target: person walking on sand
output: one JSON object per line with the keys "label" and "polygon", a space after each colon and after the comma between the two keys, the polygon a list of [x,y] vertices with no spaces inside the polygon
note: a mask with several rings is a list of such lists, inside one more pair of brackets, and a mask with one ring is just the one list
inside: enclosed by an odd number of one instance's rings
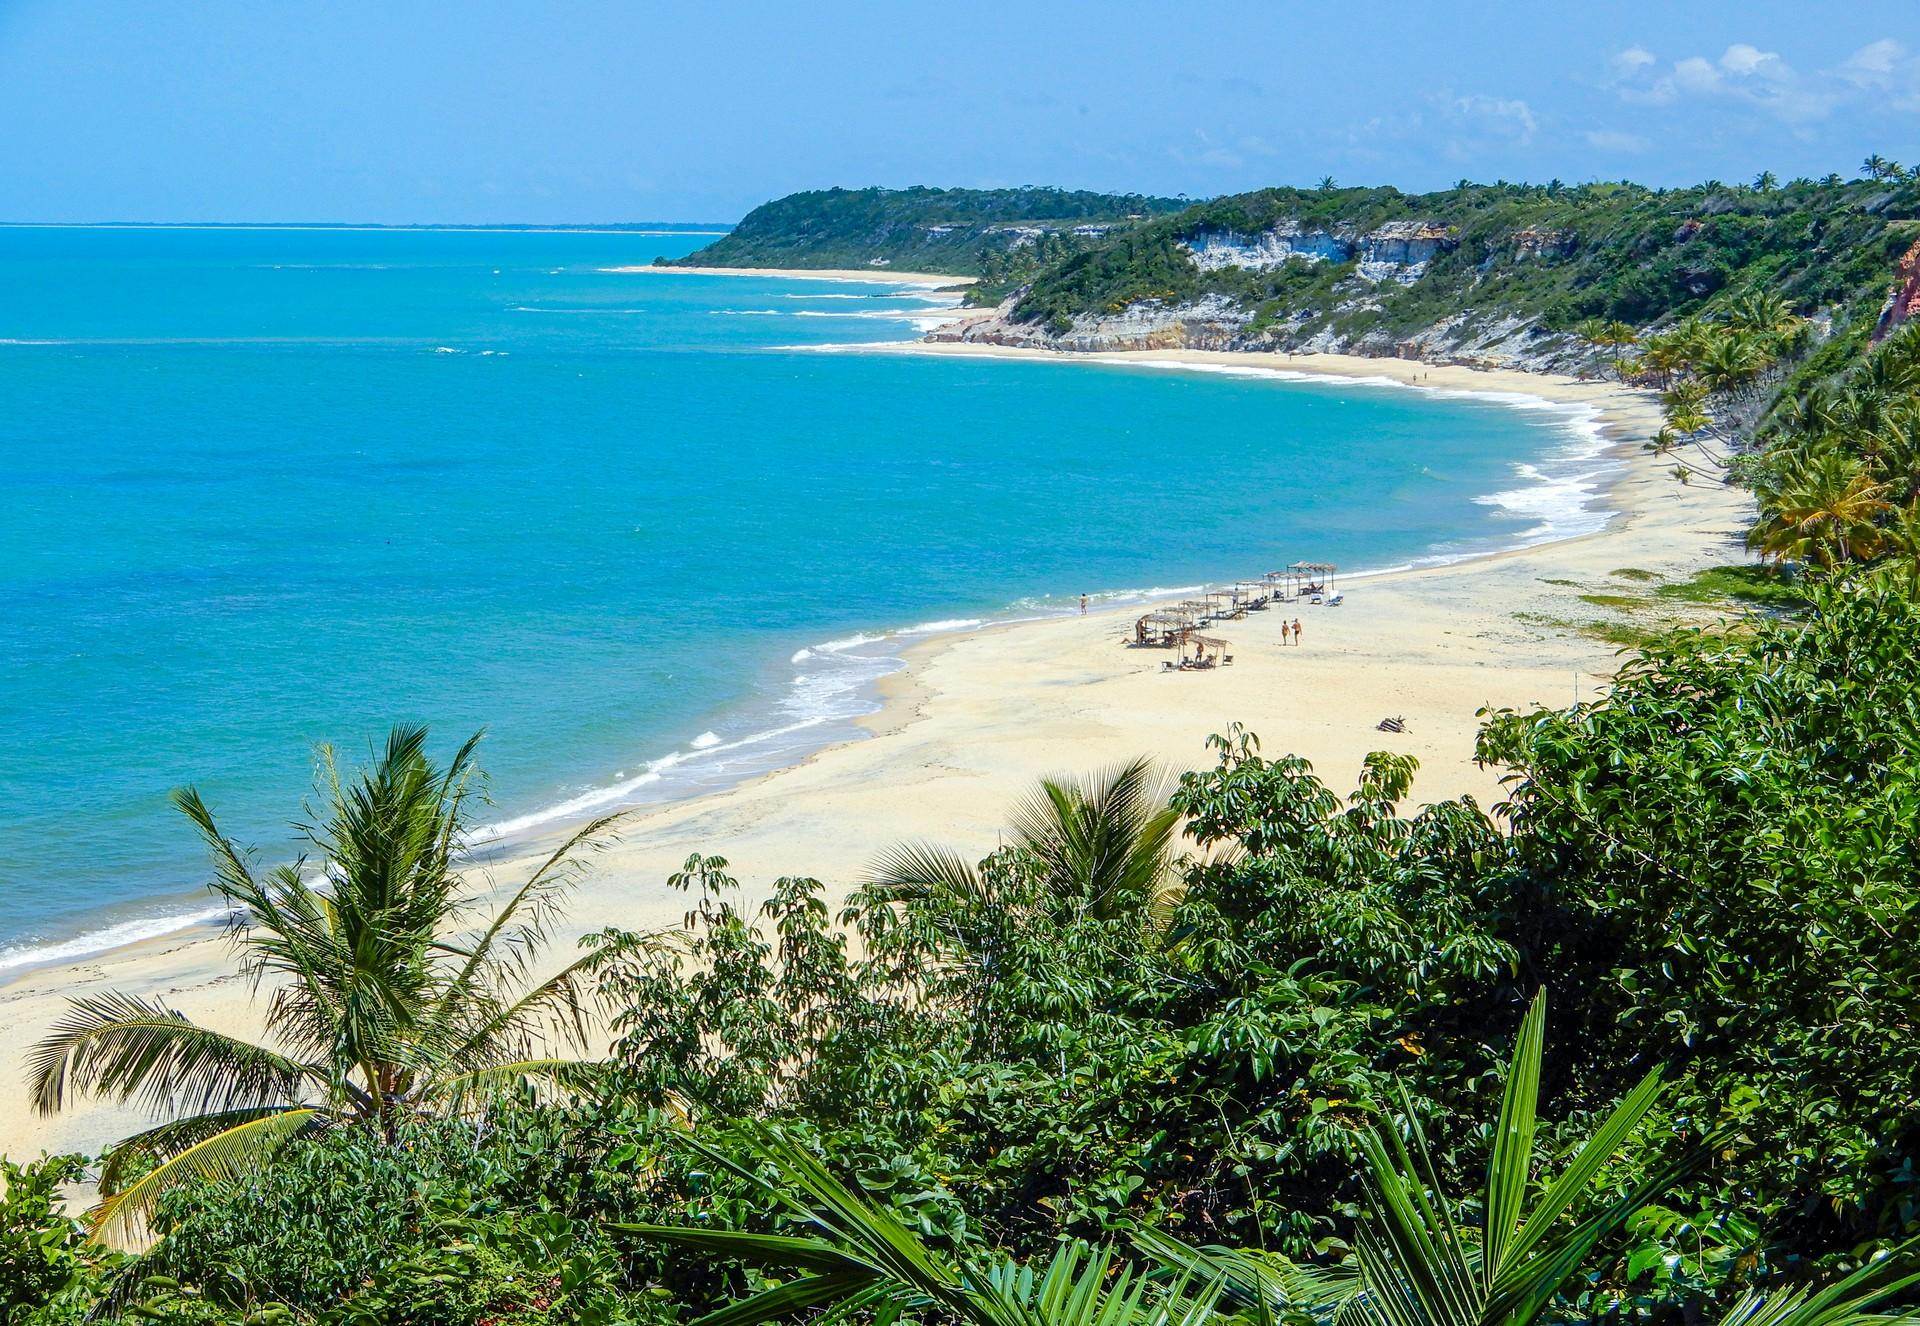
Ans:
{"label": "person walking on sand", "polygon": [[1296,646],[1300,644],[1301,624],[1297,617],[1292,624],[1292,629],[1294,640]]}
{"label": "person walking on sand", "polygon": [[1083,616],[1087,613],[1089,600],[1087,593],[1081,593],[1079,601],[1080,611]]}

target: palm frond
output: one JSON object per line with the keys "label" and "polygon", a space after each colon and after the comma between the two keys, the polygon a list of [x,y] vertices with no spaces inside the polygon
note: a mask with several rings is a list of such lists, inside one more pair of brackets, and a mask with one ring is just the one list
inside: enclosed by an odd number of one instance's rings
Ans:
{"label": "palm frond", "polygon": [[1377,1326],[1520,1326],[1537,1318],[1577,1273],[1600,1241],[1705,1161],[1719,1139],[1709,1136],[1679,1155],[1650,1166],[1631,1190],[1570,1225],[1562,1219],[1588,1197],[1603,1168],[1622,1151],[1661,1095],[1660,1071],[1650,1072],[1589,1138],[1529,1211],[1524,1204],[1531,1179],[1545,1017],[1544,993],[1529,1007],[1515,1044],[1486,1180],[1481,1237],[1477,1247],[1463,1235],[1451,1215],[1422,1131],[1409,1110],[1405,1126],[1413,1147],[1386,1121],[1361,1139],[1370,1204],[1355,1241],[1365,1293],[1355,1303]]}
{"label": "palm frond", "polygon": [[1920,1270],[1915,1270],[1915,1253],[1920,1241],[1910,1241],[1863,1265],[1844,1278],[1816,1290],[1804,1285],[1770,1291],[1749,1290],[1720,1317],[1717,1326],[1907,1326],[1920,1319],[1911,1314],[1892,1316],[1876,1314],[1875,1309],[1920,1283]]}
{"label": "palm frond", "polygon": [[297,1102],[302,1088],[317,1076],[312,1066],[246,1041],[199,1027],[159,1001],[114,992],[72,999],[67,1013],[35,1047],[27,1062],[34,1107],[44,1115],[59,1111],[73,1092],[88,1092],[123,1101],[141,1094],[154,1107],[201,1112]]}
{"label": "palm frond", "polygon": [[112,1246],[129,1247],[144,1235],[154,1204],[168,1190],[195,1179],[224,1179],[263,1162],[288,1139],[317,1124],[325,1117],[313,1109],[297,1108],[277,1112],[216,1132],[169,1159],[105,1199],[92,1212],[94,1239]]}
{"label": "palm frond", "polygon": [[123,1188],[130,1172],[144,1173],[146,1169],[166,1161],[207,1139],[236,1127],[301,1107],[267,1106],[194,1115],[168,1122],[129,1137],[116,1144],[102,1156],[97,1186],[101,1197],[111,1197]]}
{"label": "palm frond", "polygon": [[896,845],[881,854],[867,872],[867,887],[871,893],[887,901],[905,901],[940,895],[984,902],[982,881],[974,866],[953,850],[927,842],[910,842]]}
{"label": "palm frond", "polygon": [[1196,1247],[1158,1229],[1144,1228],[1131,1234],[1133,1246],[1168,1271],[1197,1280],[1217,1284],[1224,1298],[1254,1310],[1256,1319],[1265,1324],[1290,1311],[1306,1311],[1322,1317],[1337,1310],[1361,1289],[1357,1269],[1351,1262],[1328,1267],[1303,1266],[1275,1254],[1240,1250],[1216,1245]]}
{"label": "palm frond", "polygon": [[530,1079],[541,1080],[568,1091],[589,1087],[599,1076],[602,1065],[589,1061],[560,1058],[539,1058],[499,1064],[432,1081],[422,1092],[424,1099],[457,1113],[477,1100]]}

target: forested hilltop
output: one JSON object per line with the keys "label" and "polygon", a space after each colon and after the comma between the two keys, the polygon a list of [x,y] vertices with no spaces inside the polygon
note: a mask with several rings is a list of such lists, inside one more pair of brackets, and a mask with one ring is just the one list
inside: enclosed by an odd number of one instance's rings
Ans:
{"label": "forested hilltop", "polygon": [[1083,250],[1116,229],[1183,209],[1186,200],[1043,188],[955,189],[915,187],[906,189],[826,189],[793,194],[756,207],[729,234],[686,258],[657,260],[657,265],[817,268],[895,267],[906,270],[990,278],[999,289]]}
{"label": "forested hilltop", "polygon": [[1590,317],[1645,329],[1718,310],[1742,293],[1764,288],[1858,348],[1879,318],[1902,254],[1920,237],[1920,185],[1898,171],[1856,180],[1791,181],[1654,190],[1630,184],[1470,184],[1423,195],[1386,188],[1271,189],[1204,202],[1102,239],[1035,274],[974,337],[1067,349],[1214,348],[1328,350],[1566,367],[1593,360],[1574,328]]}

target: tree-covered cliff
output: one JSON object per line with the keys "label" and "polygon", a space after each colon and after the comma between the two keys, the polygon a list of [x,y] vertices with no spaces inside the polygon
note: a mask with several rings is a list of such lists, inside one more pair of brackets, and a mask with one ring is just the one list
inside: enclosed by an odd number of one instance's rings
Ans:
{"label": "tree-covered cliff", "polygon": [[1086,349],[1182,344],[1212,347],[1336,349],[1525,361],[1583,351],[1569,332],[1585,318],[1616,320],[1642,328],[1714,311],[1742,293],[1765,287],[1858,345],[1879,317],[1898,258],[1919,233],[1920,186],[1910,177],[1777,183],[1765,176],[1753,184],[1654,190],[1630,184],[1469,185],[1422,195],[1385,188],[1271,189],[1207,201],[1108,236],[1036,275],[999,320],[976,335]]}
{"label": "tree-covered cliff", "polygon": [[916,187],[905,189],[825,189],[792,194],[757,207],[728,235],[682,260],[662,260],[662,265],[810,268],[852,268],[877,266],[987,278],[1004,286],[1013,276],[1022,281],[1100,240],[1113,228],[1180,211],[1186,200],[1044,188],[952,189]]}

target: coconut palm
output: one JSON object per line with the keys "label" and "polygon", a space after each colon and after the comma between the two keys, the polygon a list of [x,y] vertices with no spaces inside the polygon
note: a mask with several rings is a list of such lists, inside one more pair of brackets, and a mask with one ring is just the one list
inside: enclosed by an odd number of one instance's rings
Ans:
{"label": "coconut palm", "polygon": [[559,1077],[575,1065],[548,1052],[551,1041],[575,1050],[584,1044],[583,959],[538,982],[528,978],[562,894],[571,884],[584,849],[602,838],[612,819],[597,820],[571,836],[484,920],[459,866],[478,735],[464,743],[443,770],[426,759],[424,728],[398,727],[371,767],[345,782],[325,749],[316,788],[327,813],[319,824],[296,826],[315,855],[259,873],[191,788],[173,796],[213,853],[214,891],[235,908],[232,933],[242,973],[267,994],[264,1041],[257,1043],[198,1026],[158,998],[115,993],[77,998],[28,1060],[32,1100],[42,1113],[57,1112],[79,1093],[143,1102],[174,1117],[113,1147],[103,1161],[96,1234],[117,1242],[136,1238],[160,1193],[195,1177],[224,1176],[266,1160],[292,1136],[326,1126],[357,1125],[380,1129],[391,1139],[404,1119],[460,1107],[499,1085],[531,1076]]}
{"label": "coconut palm", "polygon": [[1885,496],[1889,486],[1875,480],[1858,460],[1828,447],[1813,454],[1792,459],[1761,494],[1762,517],[1749,536],[1749,543],[1770,560],[1799,562],[1825,567],[1869,559],[1879,551],[1883,539],[1877,520],[1893,509]]}
{"label": "coconut palm", "polygon": [[1909,596],[1920,596],[1920,503],[1912,502],[1897,509],[1882,530],[1881,558],[1873,568],[1875,575],[1902,587]]}
{"label": "coconut palm", "polygon": [[1697,359],[1695,369],[1701,382],[1712,392],[1733,392],[1749,386],[1770,366],[1771,358],[1755,336],[1736,331],[1726,331],[1713,338]]}
{"label": "coconut palm", "polygon": [[1876,152],[1865,158],[1862,164],[1862,172],[1868,177],[1877,179],[1884,178],[1888,171],[1889,161]]}
{"label": "coconut palm", "polygon": [[1747,291],[1733,300],[1728,309],[1728,325],[1738,331],[1773,335],[1790,331],[1799,321],[1784,297],[1774,291],[1757,289]]}
{"label": "coconut palm", "polygon": [[[1179,815],[1167,805],[1170,788],[1164,774],[1142,756],[1087,780],[1052,778],[1042,780],[1036,792],[1014,812],[1009,825],[1011,840],[1037,856],[1049,894],[1061,905],[1101,920],[1144,913],[1165,902]],[[954,851],[914,842],[891,849],[874,866],[869,888],[878,897],[902,900],[931,893],[978,897],[988,888],[978,872]]]}

